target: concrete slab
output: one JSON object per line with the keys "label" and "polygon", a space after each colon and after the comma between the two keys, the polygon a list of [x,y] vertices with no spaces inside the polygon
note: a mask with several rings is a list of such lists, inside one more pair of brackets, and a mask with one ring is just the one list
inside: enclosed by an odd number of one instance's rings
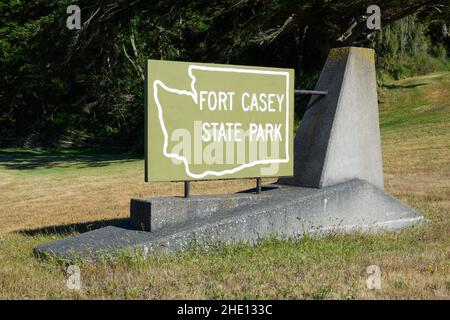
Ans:
{"label": "concrete slab", "polygon": [[208,217],[220,211],[231,209],[251,203],[259,202],[263,198],[270,196],[265,192],[263,197],[250,193],[237,193],[232,195],[195,196],[187,199],[180,197],[137,198],[131,199],[130,210],[131,226],[137,230],[148,231],[155,231],[173,224],[182,223],[191,220]]}
{"label": "concrete slab", "polygon": [[[39,246],[34,249],[35,254],[49,254],[68,259],[76,257],[92,258],[100,254],[112,255],[118,250],[171,252],[185,249],[193,245],[206,248],[219,244],[230,244],[240,242],[255,244],[261,239],[274,236],[280,238],[293,238],[309,233],[321,235],[336,231],[343,232],[357,231],[372,232],[384,229],[392,230],[409,226],[425,220],[419,213],[401,203],[380,189],[363,180],[353,180],[345,183],[319,189],[286,186],[278,189],[266,191],[267,195],[260,197],[257,201],[217,212],[213,215],[197,216],[192,219],[168,224],[163,228],[151,232],[131,230],[123,228],[107,227]],[[232,198],[237,195],[227,196]]]}

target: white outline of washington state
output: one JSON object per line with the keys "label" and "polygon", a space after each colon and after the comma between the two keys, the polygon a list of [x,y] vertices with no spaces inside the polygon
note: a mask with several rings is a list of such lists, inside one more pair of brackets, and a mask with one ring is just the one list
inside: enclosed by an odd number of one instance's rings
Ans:
{"label": "white outline of washington state", "polygon": [[[167,86],[160,80],[155,80],[153,83],[154,100],[157,106],[159,119],[164,137],[163,154],[168,158],[174,158],[184,163],[186,174],[195,179],[200,179],[209,175],[218,176],[222,176],[235,173],[244,169],[256,166],[256,165],[278,163],[287,163],[289,160],[289,80],[289,73],[282,71],[257,70],[251,69],[247,69],[203,66],[197,65],[189,65],[188,72],[189,77],[192,79],[191,86],[192,91],[175,89]],[[217,72],[232,72],[243,73],[262,74],[281,75],[286,76],[286,140],[285,144],[286,148],[286,158],[282,159],[276,159],[256,160],[249,163],[242,164],[234,168],[221,171],[207,171],[200,173],[195,173],[191,172],[187,158],[181,155],[167,152],[169,138],[163,118],[163,110],[158,98],[158,85],[162,87],[166,91],[180,95],[186,95],[191,97],[198,106],[198,95],[195,86],[196,78],[192,73],[192,69]]]}

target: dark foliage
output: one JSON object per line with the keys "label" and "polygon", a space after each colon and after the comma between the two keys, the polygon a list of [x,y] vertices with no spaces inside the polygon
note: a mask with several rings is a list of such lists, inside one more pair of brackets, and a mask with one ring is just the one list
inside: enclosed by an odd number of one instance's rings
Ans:
{"label": "dark foliage", "polygon": [[[146,58],[287,67],[296,69],[297,87],[312,88],[330,47],[345,46],[377,45],[366,25],[366,9],[374,1],[282,0],[226,0],[220,1],[188,0],[143,1],[107,0],[102,1],[82,0],[77,3],[82,9],[82,30],[76,31],[66,29],[67,7],[72,1],[38,0],[34,1],[0,0],[0,125],[1,143],[32,145],[61,145],[73,143],[110,144],[141,148],[143,136],[143,66]],[[426,51],[438,56],[445,55],[449,48],[448,26],[449,10],[446,1],[405,0],[401,1],[384,1],[381,5],[383,27],[413,14],[423,26],[423,35],[429,43]],[[301,117],[307,101],[301,100],[296,105],[297,116]],[[381,51],[392,55],[392,48],[377,43]]]}

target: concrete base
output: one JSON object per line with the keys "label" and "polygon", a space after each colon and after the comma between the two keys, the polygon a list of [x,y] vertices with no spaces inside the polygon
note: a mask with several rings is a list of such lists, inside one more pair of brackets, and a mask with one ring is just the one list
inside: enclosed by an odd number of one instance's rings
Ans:
{"label": "concrete base", "polygon": [[[391,230],[409,226],[425,220],[419,213],[401,203],[380,189],[365,181],[356,179],[348,182],[320,189],[286,186],[265,191],[261,195],[249,194],[237,194],[225,196],[204,196],[187,199],[164,198],[133,200],[131,206],[134,211],[134,224],[140,226],[143,221],[148,221],[148,229],[152,232],[113,227],[99,229],[39,246],[34,249],[35,254],[49,254],[68,259],[76,257],[92,257],[98,254],[112,254],[118,250],[133,250],[170,252],[183,249],[196,245],[206,248],[218,244],[230,244],[240,242],[255,244],[258,240],[273,236],[282,239],[293,238],[309,233],[322,235],[331,232],[348,232],[353,231],[370,232],[385,229]],[[170,210],[165,206],[166,202],[171,204]],[[162,213],[168,213],[167,218],[163,219]],[[208,203],[215,203],[215,208],[211,207]]]}
{"label": "concrete base", "polygon": [[176,197],[143,198],[135,199],[131,199],[130,208],[130,219],[131,227],[137,230],[148,231],[156,231],[165,227],[176,224],[181,224],[192,220],[196,220],[209,217],[221,211],[229,210],[249,204],[254,204],[259,202],[263,197],[247,192],[249,193],[238,193],[230,195],[196,196],[188,198]]}

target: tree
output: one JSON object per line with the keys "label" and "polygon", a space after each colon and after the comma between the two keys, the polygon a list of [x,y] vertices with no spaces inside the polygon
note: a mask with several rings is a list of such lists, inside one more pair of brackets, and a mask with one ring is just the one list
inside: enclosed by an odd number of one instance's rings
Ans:
{"label": "tree", "polygon": [[[0,5],[0,100],[1,104],[0,123],[2,132],[9,131],[31,143],[37,138],[37,144],[63,137],[67,140],[86,140],[98,143],[114,142],[127,145],[140,144],[143,131],[143,102],[142,70],[146,58],[288,67],[297,71],[298,86],[312,86],[331,46],[370,45],[372,31],[366,29],[366,9],[373,1],[289,0],[192,0],[127,1],[123,0],[79,0],[78,4],[82,10],[82,29],[78,32],[65,28],[66,10],[71,1],[40,0],[31,2],[4,0]],[[442,7],[445,1],[411,0],[389,0],[382,3],[382,25],[386,26],[414,13],[422,12],[418,19],[436,19],[442,16],[448,17],[448,7]],[[297,114],[302,115],[301,103]]]}

